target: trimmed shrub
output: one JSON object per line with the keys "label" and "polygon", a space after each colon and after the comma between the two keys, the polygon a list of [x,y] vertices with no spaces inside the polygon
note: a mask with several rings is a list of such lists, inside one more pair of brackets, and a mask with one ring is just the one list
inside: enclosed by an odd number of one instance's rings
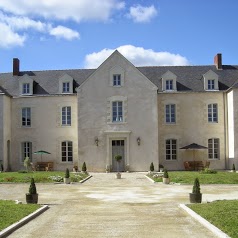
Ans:
{"label": "trimmed shrub", "polygon": [[65,174],[65,178],[69,178],[70,176],[69,169],[67,167]]}
{"label": "trimmed shrub", "polygon": [[169,178],[169,175],[167,169],[164,169],[164,173],[163,177],[165,178]]}
{"label": "trimmed shrub", "polygon": [[200,194],[201,193],[200,190],[200,186],[199,179],[197,178],[195,178],[193,187],[192,192],[192,193],[196,194]]}
{"label": "trimmed shrub", "polygon": [[31,183],[29,189],[29,194],[37,194],[36,186],[35,183],[34,178],[31,178]]}
{"label": "trimmed shrub", "polygon": [[86,163],[84,162],[82,166],[82,171],[85,172],[87,171]]}
{"label": "trimmed shrub", "polygon": [[153,161],[150,165],[150,171],[154,172],[152,171],[154,171],[154,166]]}
{"label": "trimmed shrub", "polygon": [[235,172],[236,171],[234,163],[232,167],[233,172]]}

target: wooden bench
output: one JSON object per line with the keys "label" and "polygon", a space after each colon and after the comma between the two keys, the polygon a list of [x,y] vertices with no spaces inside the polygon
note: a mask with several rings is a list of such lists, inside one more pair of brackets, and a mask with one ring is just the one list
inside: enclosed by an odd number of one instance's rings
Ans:
{"label": "wooden bench", "polygon": [[204,165],[202,161],[186,161],[185,160],[184,165],[185,170],[189,171],[194,170],[202,170],[204,169]]}
{"label": "wooden bench", "polygon": [[36,165],[36,170],[41,171],[52,171],[53,169],[53,162],[37,162]]}

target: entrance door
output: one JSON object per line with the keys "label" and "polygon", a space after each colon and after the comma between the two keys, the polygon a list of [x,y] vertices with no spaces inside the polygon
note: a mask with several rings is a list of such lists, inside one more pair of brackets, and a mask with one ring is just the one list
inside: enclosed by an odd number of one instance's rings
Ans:
{"label": "entrance door", "polygon": [[[124,147],[125,141],[123,140],[112,140],[112,171],[115,172],[121,172],[125,170],[125,152]],[[122,156],[122,160],[119,163],[114,159],[115,155],[120,155]]]}

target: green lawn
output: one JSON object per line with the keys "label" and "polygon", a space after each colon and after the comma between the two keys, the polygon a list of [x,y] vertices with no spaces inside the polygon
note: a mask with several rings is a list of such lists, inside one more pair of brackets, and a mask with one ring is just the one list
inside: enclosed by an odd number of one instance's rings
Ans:
{"label": "green lawn", "polygon": [[226,201],[228,200],[224,200],[220,201],[216,201],[211,203],[201,204],[192,204],[186,205],[190,208],[221,230],[233,238],[238,238],[238,220],[237,216],[238,212],[238,200]]}
{"label": "green lawn", "polygon": [[[61,171],[52,171],[46,172],[42,171],[39,171],[35,172],[30,172],[26,173],[18,172],[6,172],[0,173],[0,183],[2,182],[7,183],[5,182],[22,183],[26,183],[30,182],[31,178],[33,177],[36,183],[40,183],[38,182],[45,183],[49,183],[58,181],[57,178],[58,178],[60,182],[60,178],[61,179],[65,176],[65,172]],[[71,173],[70,175],[71,179],[71,181],[76,182],[80,181],[88,176],[88,174],[80,173],[76,175]],[[54,178],[57,180],[55,180],[51,179]]]}
{"label": "green lawn", "polygon": [[[168,174],[169,172],[170,181],[172,182],[184,184],[193,184],[196,177],[199,178],[200,184],[238,184],[238,173],[227,172],[225,171],[218,172],[215,174],[203,174],[199,172],[195,171],[169,171]],[[156,182],[160,182],[163,180],[160,178],[153,178]]]}
{"label": "green lawn", "polygon": [[15,204],[15,202],[14,201],[0,200],[0,231],[23,218],[36,210],[42,206],[35,204]]}

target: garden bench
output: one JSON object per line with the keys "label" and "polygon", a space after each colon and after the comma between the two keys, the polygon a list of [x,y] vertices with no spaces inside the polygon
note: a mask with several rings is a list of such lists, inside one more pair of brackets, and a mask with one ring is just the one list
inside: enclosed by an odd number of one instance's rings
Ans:
{"label": "garden bench", "polygon": [[36,169],[39,171],[52,171],[53,169],[53,162],[37,162],[36,165]]}

